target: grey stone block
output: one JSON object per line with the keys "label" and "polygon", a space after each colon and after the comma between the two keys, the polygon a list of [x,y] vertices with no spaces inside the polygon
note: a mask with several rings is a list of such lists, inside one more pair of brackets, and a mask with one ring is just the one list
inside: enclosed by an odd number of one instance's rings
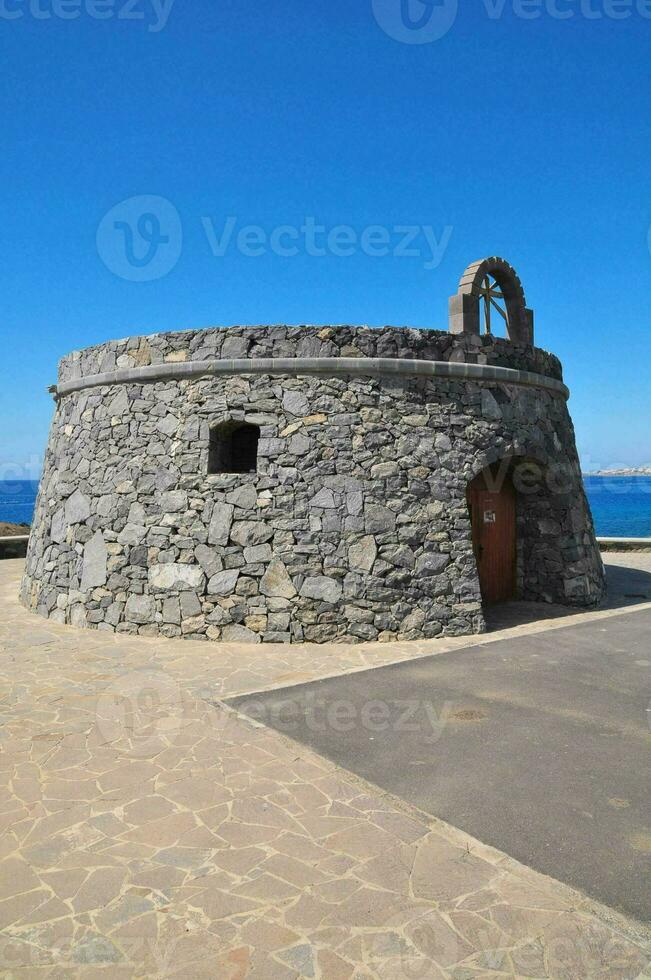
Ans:
{"label": "grey stone block", "polygon": [[239,569],[232,569],[218,573],[211,578],[208,584],[207,593],[210,596],[229,596],[233,594],[240,574]]}
{"label": "grey stone block", "polygon": [[101,531],[97,531],[89,541],[85,544],[83,556],[83,566],[80,590],[85,592],[92,588],[104,586],[107,580],[107,569],[108,551]]}
{"label": "grey stone block", "polygon": [[162,617],[164,623],[180,625],[181,621],[181,613],[179,599],[176,597],[170,597],[163,600]]}
{"label": "grey stone block", "polygon": [[222,641],[228,643],[250,643],[257,644],[261,642],[261,635],[253,631],[244,626],[237,624],[225,626],[222,631]]}
{"label": "grey stone block", "polygon": [[155,565],[149,568],[148,578],[150,587],[155,590],[164,591],[182,591],[190,589],[201,591],[205,583],[205,576],[200,566],[173,563]]}
{"label": "grey stone block", "polygon": [[209,544],[222,546],[227,545],[233,520],[234,508],[232,504],[217,502],[214,506],[210,522],[208,533],[208,540]]}
{"label": "grey stone block", "polygon": [[125,610],[125,617],[128,622],[139,624],[146,624],[154,621],[156,610],[156,604],[153,596],[131,594],[127,600]]}
{"label": "grey stone block", "polygon": [[352,570],[369,573],[373,567],[377,556],[377,545],[375,539],[371,534],[351,544],[348,553],[349,565]]}
{"label": "grey stone block", "polygon": [[339,601],[343,594],[343,589],[341,583],[333,579],[323,576],[318,576],[305,579],[299,594],[303,597],[315,599],[326,602],[335,603]]}
{"label": "grey stone block", "polygon": [[244,547],[251,547],[263,544],[273,537],[274,533],[274,529],[262,521],[245,521],[235,523],[232,528],[231,535],[232,541]]}
{"label": "grey stone block", "polygon": [[274,560],[269,565],[260,582],[260,591],[262,595],[290,599],[294,598],[297,593],[284,563],[279,560]]}
{"label": "grey stone block", "polygon": [[86,521],[90,516],[91,511],[89,498],[81,490],[76,489],[67,500],[65,504],[65,520],[68,525],[72,525]]}
{"label": "grey stone block", "polygon": [[178,513],[186,510],[188,505],[188,497],[186,491],[170,490],[162,493],[160,497],[160,502],[161,510],[165,513]]}

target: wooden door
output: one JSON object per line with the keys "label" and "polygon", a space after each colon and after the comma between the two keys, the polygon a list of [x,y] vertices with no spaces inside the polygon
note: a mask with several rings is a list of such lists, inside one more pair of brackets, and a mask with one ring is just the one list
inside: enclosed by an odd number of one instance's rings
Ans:
{"label": "wooden door", "polygon": [[483,600],[489,602],[500,602],[514,598],[516,590],[516,494],[510,479],[503,480],[499,489],[491,482],[487,483],[481,475],[468,489],[468,500],[472,526],[473,544]]}

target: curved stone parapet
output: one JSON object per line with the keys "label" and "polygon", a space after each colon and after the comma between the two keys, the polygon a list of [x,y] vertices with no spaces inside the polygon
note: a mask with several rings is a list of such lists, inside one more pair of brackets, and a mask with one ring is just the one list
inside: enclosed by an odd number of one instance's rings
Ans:
{"label": "curved stone parapet", "polygon": [[456,336],[444,331],[389,327],[376,329],[365,327],[309,327],[266,326],[218,328],[162,333],[113,341],[72,353],[60,360],[58,384],[126,369],[213,360],[299,358],[345,358],[425,360],[435,362],[475,363],[524,371],[562,380],[562,368],[557,357],[541,349],[492,336]]}
{"label": "curved stone parapet", "polygon": [[[133,337],[75,353],[61,361],[55,411],[28,552],[21,599],[29,608],[58,622],[110,631],[221,641],[309,642],[413,639],[478,632],[485,628],[465,492],[475,476],[496,460],[524,461],[538,466],[539,488],[523,487],[518,515],[518,592],[523,599],[589,605],[598,601],[603,591],[603,570],[583,489],[560,364],[553,354],[490,337],[456,337],[433,331],[355,328],[238,328]],[[250,472],[214,472],[214,432],[255,431],[256,462]]]}

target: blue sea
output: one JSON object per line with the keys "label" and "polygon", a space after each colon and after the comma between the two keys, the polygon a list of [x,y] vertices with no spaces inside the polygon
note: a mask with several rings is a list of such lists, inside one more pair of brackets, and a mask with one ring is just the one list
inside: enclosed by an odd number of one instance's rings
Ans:
{"label": "blue sea", "polygon": [[585,484],[593,515],[598,536],[607,537],[651,537],[651,477],[644,476],[632,477],[619,477],[585,476]]}
{"label": "blue sea", "polygon": [[[597,535],[607,537],[651,537],[651,477],[603,477],[589,476],[584,479],[596,526]],[[30,481],[0,481],[0,520],[12,523],[31,523],[38,483]]]}
{"label": "blue sea", "polygon": [[18,524],[31,524],[38,488],[38,482],[32,481],[19,481],[0,481],[0,521]]}

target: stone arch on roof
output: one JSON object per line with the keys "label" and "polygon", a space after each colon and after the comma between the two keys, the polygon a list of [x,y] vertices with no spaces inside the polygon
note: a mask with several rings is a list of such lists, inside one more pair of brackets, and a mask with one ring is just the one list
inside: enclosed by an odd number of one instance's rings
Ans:
{"label": "stone arch on roof", "polygon": [[462,276],[457,293],[450,299],[449,331],[455,334],[480,334],[480,302],[487,277],[493,277],[502,292],[506,315],[506,326],[508,339],[515,343],[530,345],[534,344],[533,311],[527,308],[525,293],[520,279],[515,269],[504,258],[493,256],[471,263]]}

